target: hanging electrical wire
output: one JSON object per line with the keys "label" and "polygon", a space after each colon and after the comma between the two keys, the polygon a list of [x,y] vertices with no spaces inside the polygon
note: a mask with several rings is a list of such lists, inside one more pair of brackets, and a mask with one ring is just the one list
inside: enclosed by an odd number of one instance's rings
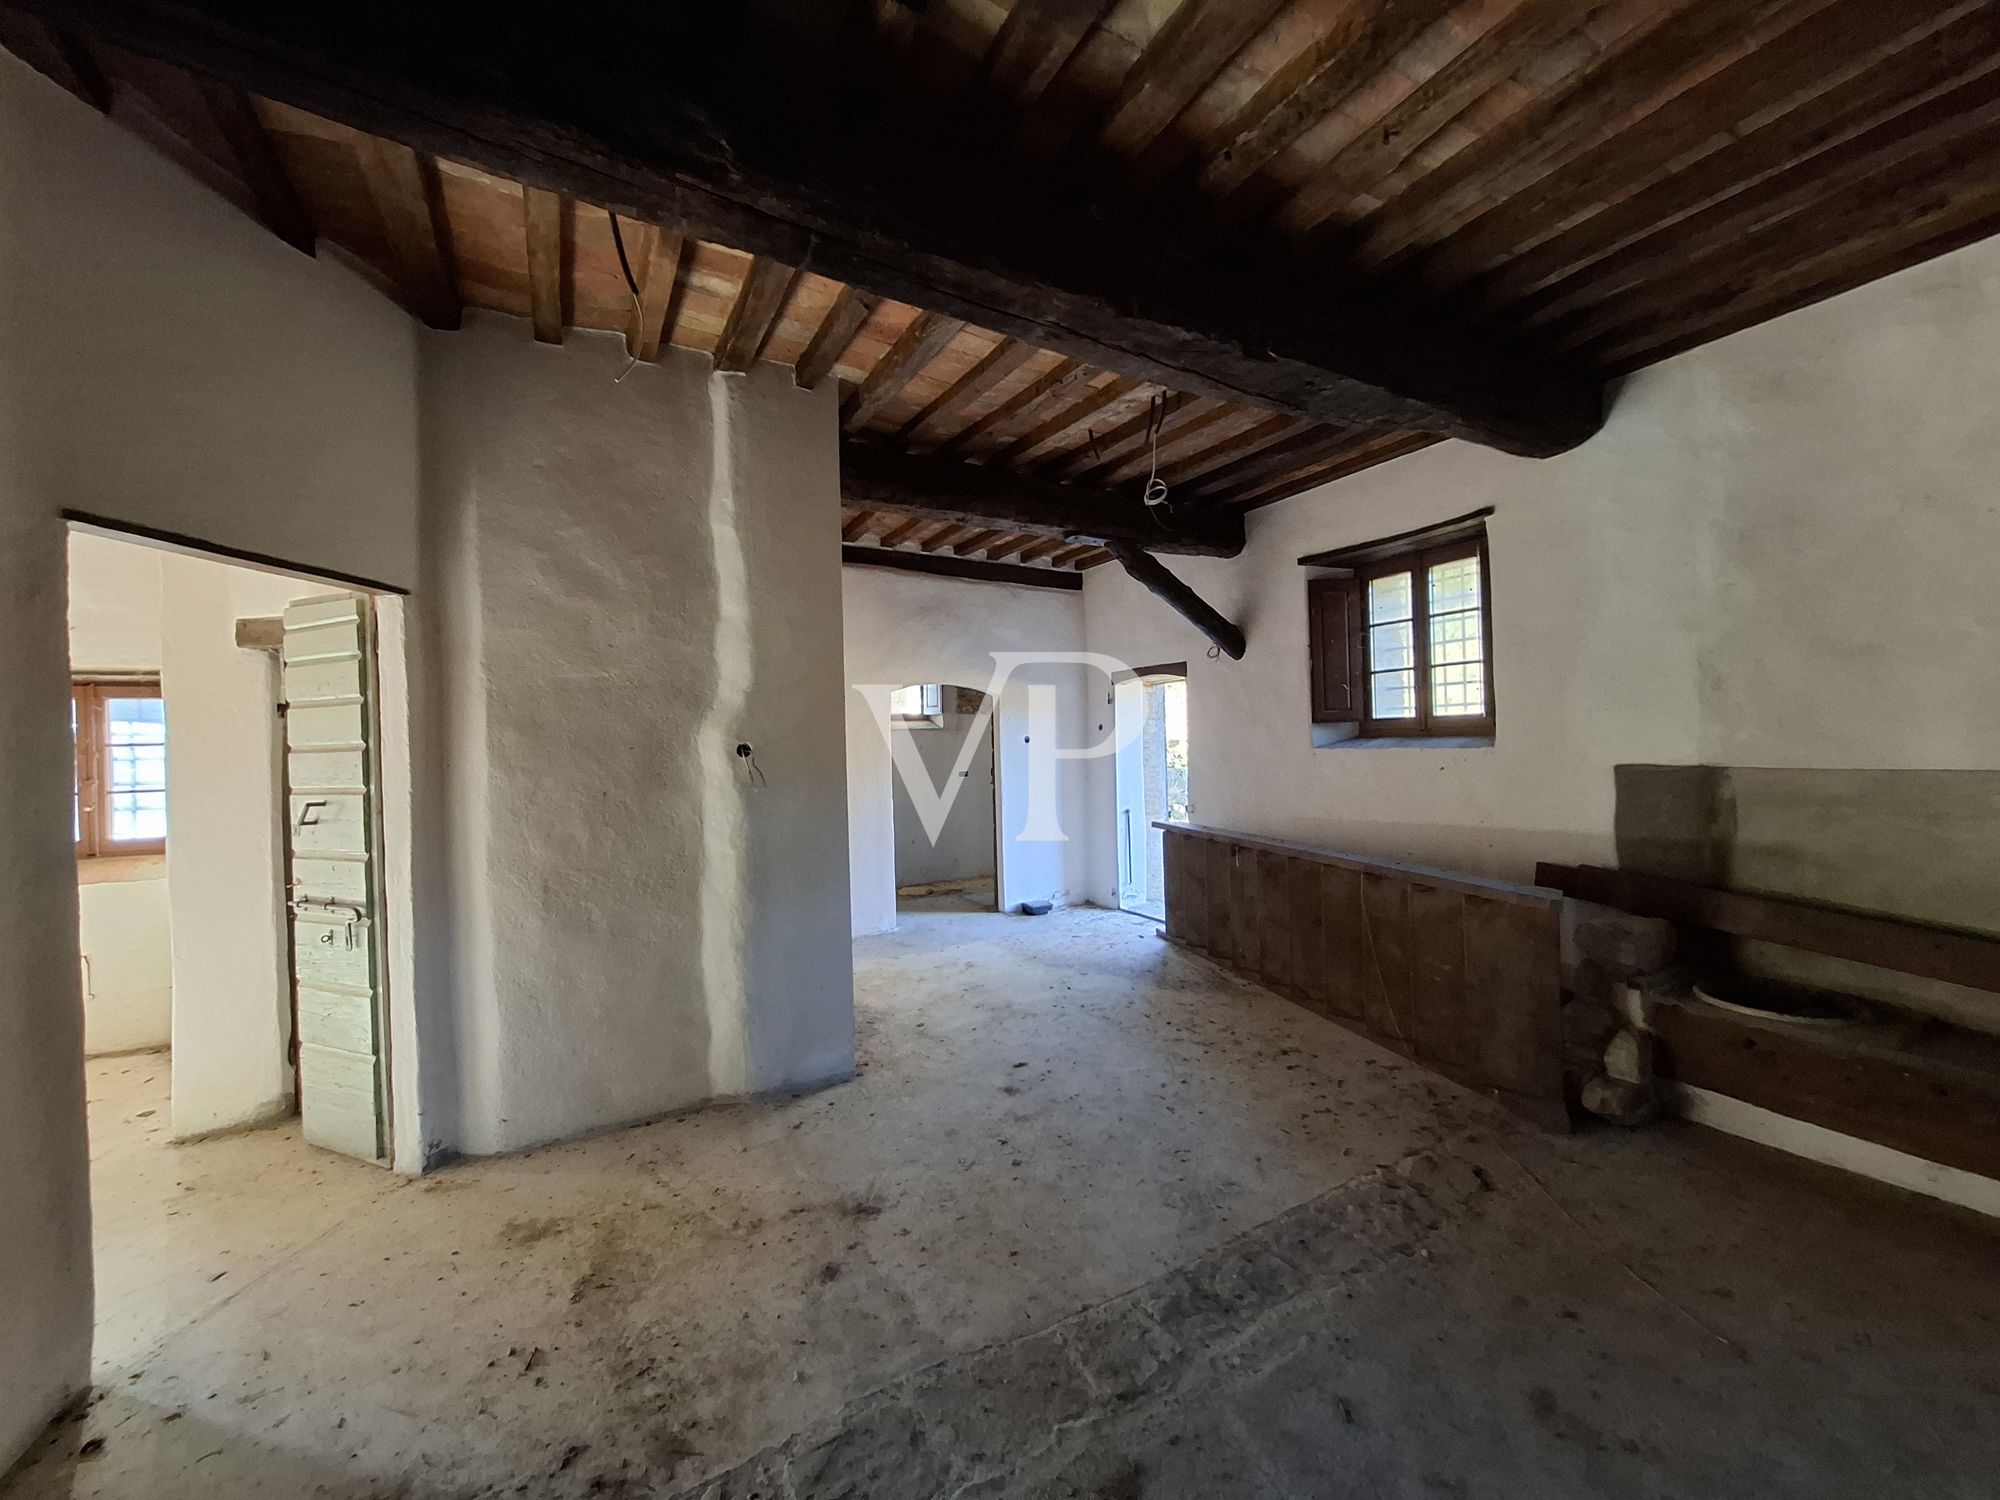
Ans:
{"label": "hanging electrical wire", "polygon": [[1168,501],[1169,487],[1158,475],[1158,448],[1167,412],[1167,396],[1163,393],[1149,400],[1146,431],[1149,448],[1149,474],[1142,492],[1142,500],[1156,519]]}
{"label": "hanging electrical wire", "polygon": [[[626,251],[618,215],[614,212],[607,212],[617,257],[632,301],[635,329],[643,315],[643,299]],[[628,355],[628,363],[624,370],[614,379],[614,383],[620,383],[636,366],[638,360],[636,355]]]}

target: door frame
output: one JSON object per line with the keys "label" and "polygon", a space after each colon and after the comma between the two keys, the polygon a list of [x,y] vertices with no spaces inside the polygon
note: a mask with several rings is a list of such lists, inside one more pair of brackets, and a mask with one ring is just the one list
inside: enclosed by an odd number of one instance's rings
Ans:
{"label": "door frame", "polygon": [[[421,1049],[426,1028],[418,1008],[416,921],[418,872],[436,867],[430,847],[434,826],[418,817],[415,796],[415,750],[423,708],[413,687],[419,667],[408,592],[384,583],[203,542],[186,536],[66,510],[60,514],[64,529],[278,576],[301,585],[299,590],[359,594],[369,598],[373,637],[370,758],[376,781],[370,824],[381,866],[382,893],[377,963],[380,970],[385,1165],[398,1173],[419,1174],[441,1164],[447,1153],[424,1142]],[[276,817],[289,822],[288,772],[284,761],[283,726],[273,714]],[[282,999],[289,1013],[297,990],[290,974],[289,890],[280,890],[275,905],[288,988]],[[274,660],[273,705],[282,700],[282,662]],[[295,1023],[284,1040],[288,1051],[296,1041]],[[289,858],[289,838],[282,828],[277,835]]]}
{"label": "door frame", "polygon": [[[1174,681],[1187,682],[1187,663],[1175,662],[1136,668],[1113,683],[1114,730],[1118,745],[1113,768],[1112,834],[1115,860],[1113,893],[1119,910],[1152,919],[1152,915],[1132,903],[1144,901],[1152,864],[1150,826],[1145,810],[1144,726],[1147,690]],[[1132,722],[1134,732],[1127,736],[1124,727]]]}

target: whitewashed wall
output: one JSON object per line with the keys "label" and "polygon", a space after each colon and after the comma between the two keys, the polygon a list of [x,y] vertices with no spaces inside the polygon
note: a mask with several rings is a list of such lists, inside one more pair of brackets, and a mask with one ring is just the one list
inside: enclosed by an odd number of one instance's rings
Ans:
{"label": "whitewashed wall", "polygon": [[[1989,398],[2000,341],[2000,241],[1988,241],[1705,348],[1632,378],[1604,432],[1570,455],[1537,463],[1451,442],[1254,513],[1242,558],[1169,563],[1249,634],[1245,661],[1208,660],[1200,637],[1113,568],[1093,569],[1085,586],[1090,646],[1137,659],[1189,659],[1190,785],[1204,822],[1521,879],[1537,860],[1612,862],[1615,765],[1624,762],[1931,769],[2000,767],[2000,593],[1990,577],[2000,550],[2000,429]],[[1298,556],[1400,532],[1490,505],[1498,743],[1488,750],[1316,749],[1310,744],[1304,586]],[[1093,889],[1105,896],[1114,880],[1110,776],[1095,778]]]}
{"label": "whitewashed wall", "polygon": [[[846,710],[848,834],[853,933],[857,935],[893,930],[896,920],[892,771],[882,720],[890,687],[935,680],[983,688],[994,678],[994,652],[1079,652],[1082,648],[1083,605],[1078,594],[957,580],[879,568],[843,569],[847,693]],[[1057,766],[1054,809],[1064,840],[1028,842],[1030,763],[1043,749],[1030,745],[1029,694],[1038,687],[1053,694],[1060,744],[1079,749],[1110,728],[1102,692],[1092,690],[1088,669],[1066,665],[1021,671],[1002,692],[995,717],[999,784],[998,859],[1002,902],[1083,900],[1087,882],[1088,781],[1081,760]]]}
{"label": "whitewashed wall", "polygon": [[0,872],[0,1265],[7,1267],[7,1296],[0,1300],[0,1461],[12,1456],[87,1379],[91,1300],[75,871],[70,832],[64,509],[406,586],[416,578],[415,334],[406,317],[339,264],[300,256],[121,130],[7,56],[0,54],[0,637],[8,641],[8,669],[0,675],[0,828],[7,830]]}
{"label": "whitewashed wall", "polygon": [[520,321],[474,316],[463,331],[425,341],[426,489],[438,559],[434,600],[452,914],[436,984],[451,994],[461,1149],[497,1151],[659,1114],[709,1097],[823,1082],[852,1072],[852,1012],[840,742],[825,731],[841,710],[836,411],[833,391],[800,392],[774,367],[747,377],[711,375],[707,360],[678,351],[629,373],[619,339],[575,333],[561,349],[536,346]]}

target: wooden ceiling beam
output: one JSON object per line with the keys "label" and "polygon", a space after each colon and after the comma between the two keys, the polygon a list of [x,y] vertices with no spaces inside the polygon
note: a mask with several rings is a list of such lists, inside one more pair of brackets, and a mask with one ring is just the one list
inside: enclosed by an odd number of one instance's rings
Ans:
{"label": "wooden ceiling beam", "polygon": [[2000,70],[1987,74],[1829,152],[1674,224],[1671,229],[1598,262],[1559,295],[1540,300],[1524,322],[1537,328],[1602,307],[1628,292],[1637,294],[1704,254],[1738,244],[1786,219],[1806,214],[1834,195],[1888,167],[2000,124]]}
{"label": "wooden ceiling beam", "polygon": [[973,522],[947,527],[928,538],[925,543],[926,550],[937,551],[949,549],[956,553],[965,539],[978,534],[985,529]]}
{"label": "wooden ceiling beam", "polygon": [[1862,246],[1848,246],[1796,269],[1777,286],[1766,284],[1747,291],[1736,289],[1722,306],[1705,308],[1701,314],[1667,326],[1653,326],[1599,355],[1602,368],[1619,377],[1709,342],[1777,318],[2000,233],[2000,188],[1972,186],[1915,224],[1902,224]]}
{"label": "wooden ceiling beam", "polygon": [[1105,549],[1093,542],[1087,542],[1072,545],[1050,555],[1048,560],[1051,566],[1059,568],[1066,568],[1075,566],[1084,558]]}
{"label": "wooden ceiling beam", "polygon": [[[1477,101],[1507,81],[1517,70],[1544,55],[1554,41],[1577,27],[1582,17],[1575,0],[1528,0],[1379,117],[1360,129],[1280,205],[1276,217],[1285,229],[1302,234],[1348,206],[1372,185],[1381,183]],[[1229,217],[1242,217],[1249,205],[1231,202]]]}
{"label": "wooden ceiling beam", "polygon": [[936,450],[939,456],[962,454],[987,437],[1002,438],[1044,401],[1053,401],[1094,374],[1090,366],[1066,359],[992,410],[943,442]]}
{"label": "wooden ceiling beam", "polygon": [[754,366],[789,295],[797,274],[792,268],[764,257],[756,257],[744,278],[716,348],[715,361],[718,371],[746,373]]}
{"label": "wooden ceiling beam", "polygon": [[1252,489],[1240,491],[1231,496],[1231,502],[1243,511],[1258,508],[1434,445],[1438,440],[1426,433],[1395,433],[1385,435],[1305,469],[1295,471]]}
{"label": "wooden ceiling beam", "polygon": [[1144,446],[1130,455],[1075,476],[1078,480],[1113,487],[1151,473],[1165,479],[1177,463],[1232,439],[1265,419],[1263,413],[1251,409],[1218,404],[1208,409],[1190,414],[1189,408],[1183,408],[1180,421],[1162,434],[1155,450]]}
{"label": "wooden ceiling beam", "polygon": [[1028,465],[1048,449],[1070,437],[1107,411],[1145,389],[1141,382],[1119,377],[1089,391],[1042,422],[1002,450],[995,461],[1008,466]]}
{"label": "wooden ceiling beam", "polygon": [[101,114],[110,112],[113,101],[112,86],[86,47],[74,36],[51,19],[0,6],[0,45]]}
{"label": "wooden ceiling beam", "polygon": [[962,557],[985,549],[1006,534],[1003,530],[992,528],[985,528],[962,537],[954,544],[954,550]]}
{"label": "wooden ceiling beam", "polygon": [[2000,153],[2000,128],[1990,125],[1967,140],[1947,143],[1923,159],[1891,163],[1839,193],[1816,202],[1809,217],[1790,216],[1755,234],[1737,238],[1684,265],[1671,285],[1651,287],[1644,297],[1615,300],[1550,333],[1597,360],[1622,360],[1688,330],[1728,322],[1737,327],[1745,310],[1782,301],[1788,308],[1816,299],[1817,283],[1843,283],[1842,272],[1875,259],[1889,260],[1894,250],[1869,248],[1943,232],[1956,219],[1984,221],[2000,188],[1989,179],[1966,180],[1963,162]]}
{"label": "wooden ceiling beam", "polygon": [[252,100],[241,90],[214,80],[202,79],[202,92],[215,128],[234,159],[238,174],[249,190],[259,217],[280,239],[306,255],[316,254],[318,230],[277,152]]}
{"label": "wooden ceiling beam", "polygon": [[1214,78],[1283,8],[1286,0],[1205,0],[1180,4],[1126,76],[1097,136],[1101,147],[1114,155],[1132,158],[1149,148]]}
{"label": "wooden ceiling beam", "polygon": [[1309,427],[1295,435],[1212,470],[1178,487],[1186,494],[1220,496],[1242,491],[1346,451],[1366,439],[1352,431]]}
{"label": "wooden ceiling beam", "polygon": [[1014,556],[1040,539],[1035,533],[1003,533],[1004,539],[988,546],[986,552],[989,561],[1000,561]]}
{"label": "wooden ceiling beam", "polygon": [[1278,70],[1231,122],[1224,143],[1197,178],[1197,188],[1214,199],[1225,199],[1265,167],[1439,20],[1442,8],[1396,0],[1365,0],[1352,6],[1287,69]]}
{"label": "wooden ceiling beam", "polygon": [[1032,540],[1018,551],[1014,560],[1021,563],[1044,561],[1055,553],[1066,549],[1072,544],[1062,535],[1045,535]]}
{"label": "wooden ceiling beam", "polygon": [[878,546],[843,546],[842,559],[844,565],[888,568],[972,581],[1072,591],[1082,588],[1081,576],[1073,571],[1031,567],[926,553],[893,552]]}
{"label": "wooden ceiling beam", "polygon": [[[633,360],[656,361],[669,323],[685,246],[684,236],[664,227],[623,225],[613,216],[614,229],[629,252],[637,249],[639,264],[632,270],[639,287],[626,330],[627,351]],[[641,229],[638,245],[631,244],[630,229]]]}
{"label": "wooden ceiling beam", "polygon": [[918,514],[907,518],[880,536],[879,545],[886,548],[898,546],[934,524],[934,518],[928,515]]}
{"label": "wooden ceiling beam", "polygon": [[1135,542],[1111,541],[1105,547],[1132,578],[1180,614],[1231,659],[1242,659],[1247,644],[1243,631],[1204,601],[1196,591]]}
{"label": "wooden ceiling beam", "polygon": [[1895,52],[1980,5],[1981,0],[1907,0],[1886,7],[1880,0],[1838,0],[1684,91],[1645,117],[1643,129],[1623,132],[1596,145],[1535,185],[1535,192],[1490,204],[1422,262],[1424,280],[1441,289],[1462,283],[1544,242],[1601,206],[1606,206],[1736,139],[1746,122],[1769,118],[1844,83]]}
{"label": "wooden ceiling beam", "polygon": [[1982,76],[2000,64],[2000,8],[1987,6],[1941,29],[1852,80],[1741,134],[1731,146],[1628,196],[1508,262],[1476,290],[1482,307],[1507,309],[1546,289],[1559,287],[1634,244],[1670,231],[1675,224],[1901,116],[1964,81]]}
{"label": "wooden ceiling beam", "polygon": [[1019,107],[1032,102],[1050,84],[1111,4],[1109,0],[1019,0],[1007,15],[985,59],[984,87]]}
{"label": "wooden ceiling beam", "polygon": [[909,442],[917,438],[925,428],[939,424],[956,415],[1016,372],[1040,352],[1035,347],[1010,339],[1004,339],[967,373],[906,422],[898,434],[899,441]]}
{"label": "wooden ceiling beam", "polygon": [[909,382],[961,332],[965,324],[957,319],[921,312],[870,371],[857,390],[849,396],[842,413],[843,425],[850,431],[865,427],[891,403]]}
{"label": "wooden ceiling beam", "polygon": [[1382,268],[1435,245],[1509,195],[1527,190],[1602,141],[1636,125],[1679,91],[1751,50],[1773,33],[1829,0],[1749,0],[1723,6],[1697,2],[1664,8],[1659,19],[1634,28],[1604,60],[1532,102],[1397,197],[1351,245],[1343,247],[1334,264]]}
{"label": "wooden ceiling beam", "polygon": [[796,384],[803,389],[814,389],[830,374],[877,305],[875,299],[850,287],[843,288],[794,366]]}
{"label": "wooden ceiling beam", "polygon": [[450,266],[448,231],[439,197],[434,162],[397,141],[370,137],[358,143],[357,153],[369,194],[379,214],[392,259],[391,276],[402,304],[429,327],[455,330],[462,321],[463,307]]}
{"label": "wooden ceiling beam", "polygon": [[[1164,411],[1154,402],[1100,436],[1096,435],[1054,465],[1052,471],[1065,479],[1086,479],[1118,469],[1135,454],[1142,463],[1156,448],[1165,449],[1174,438],[1200,431],[1208,422],[1232,409],[1226,405],[1176,392],[1164,393]],[[1156,411],[1159,424],[1155,435]]]}
{"label": "wooden ceiling beam", "polygon": [[841,457],[841,494],[846,505],[953,525],[1038,533],[1061,539],[1122,537],[1142,541],[1152,549],[1201,555],[1235,556],[1243,546],[1242,520],[1235,513],[1216,507],[1182,506],[1162,520],[1136,497],[1046,481],[986,466],[907,455],[880,444],[844,442]]}
{"label": "wooden ceiling beam", "polygon": [[529,186],[523,190],[523,218],[533,334],[537,341],[549,344],[562,344],[566,322],[565,297],[567,255],[565,251],[565,221],[568,216],[568,205],[561,195]]}
{"label": "wooden ceiling beam", "polygon": [[[1534,456],[1564,451],[1596,432],[1604,417],[1603,383],[1359,281],[1318,276],[1282,293],[1263,278],[1208,275],[1155,253],[1151,236],[1080,213],[1051,217],[1047,176],[948,131],[894,130],[868,70],[830,66],[821,48],[802,55],[794,6],[616,8],[576,14],[554,35],[535,11],[489,15],[468,29],[447,8],[250,6],[238,0],[27,0],[28,9],[304,109],[638,218],[684,227],[735,247],[1045,347],[1124,377],[1345,426],[1423,428]],[[1112,149],[1164,127],[1279,8],[1279,0],[1218,0],[1181,7],[1135,69],[1100,138]]]}
{"label": "wooden ceiling beam", "polygon": [[1161,475],[1171,486],[1181,487],[1202,475],[1245,454],[1258,451],[1301,431],[1311,430],[1310,425],[1293,418],[1281,416],[1264,416],[1233,434],[1196,453],[1162,466]]}
{"label": "wooden ceiling beam", "polygon": [[870,525],[874,519],[873,513],[866,510],[859,510],[850,515],[842,526],[841,535],[843,543],[854,542],[867,533]]}

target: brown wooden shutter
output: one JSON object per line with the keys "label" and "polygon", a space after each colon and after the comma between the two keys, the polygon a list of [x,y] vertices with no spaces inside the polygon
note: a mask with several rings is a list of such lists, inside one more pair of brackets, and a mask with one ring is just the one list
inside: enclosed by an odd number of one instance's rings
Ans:
{"label": "brown wooden shutter", "polygon": [[1355,578],[1328,577],[1308,580],[1309,650],[1311,663],[1312,715],[1314,723],[1353,723],[1362,719],[1362,693],[1365,675],[1359,628],[1359,585]]}

